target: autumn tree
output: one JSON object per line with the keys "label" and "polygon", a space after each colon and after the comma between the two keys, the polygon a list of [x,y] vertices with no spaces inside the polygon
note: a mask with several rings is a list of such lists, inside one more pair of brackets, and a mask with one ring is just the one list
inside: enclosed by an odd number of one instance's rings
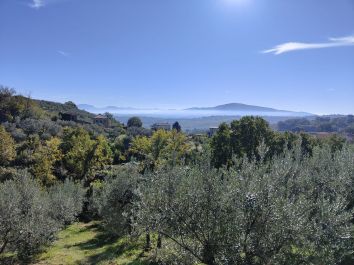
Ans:
{"label": "autumn tree", "polygon": [[52,138],[52,139],[45,141],[44,144],[39,147],[34,154],[34,163],[31,169],[32,174],[41,181],[42,184],[46,186],[51,184],[57,179],[54,173],[55,167],[58,162],[62,160],[62,153],[60,147],[61,142],[59,138]]}
{"label": "autumn tree", "polygon": [[129,150],[133,155],[135,157],[139,160],[143,160],[147,158],[151,154],[152,150],[152,144],[151,139],[145,136],[138,136],[134,138],[129,149]]}
{"label": "autumn tree", "polygon": [[187,137],[183,133],[179,132],[176,130],[171,130],[173,131],[169,133],[169,138],[168,143],[164,151],[164,154],[166,158],[172,165],[181,164],[183,163],[183,158],[185,158],[190,148],[190,146],[187,141]]}
{"label": "autumn tree", "polygon": [[91,171],[95,171],[103,169],[105,165],[110,165],[113,161],[113,154],[108,141],[103,135],[99,135],[95,140],[93,147],[92,153],[92,157],[90,157],[90,169]]}
{"label": "autumn tree", "polygon": [[16,156],[15,143],[13,139],[10,134],[6,131],[4,127],[0,125],[0,166],[5,166],[9,164],[15,157]]}
{"label": "autumn tree", "polygon": [[73,129],[66,129],[60,147],[63,153],[63,162],[65,167],[73,178],[80,179],[88,178],[93,175],[94,171],[101,170],[104,166],[112,163],[113,156],[112,151],[108,142],[104,136],[92,137],[90,135],[87,131],[82,128],[77,128]]}
{"label": "autumn tree", "polygon": [[92,151],[94,146],[94,142],[87,131],[81,128],[77,128],[75,129],[66,129],[64,132],[63,140],[61,144],[61,149],[63,153],[63,162],[65,167],[68,171],[71,176],[77,179],[81,179],[85,177],[89,171],[90,160],[90,156],[92,156]]}

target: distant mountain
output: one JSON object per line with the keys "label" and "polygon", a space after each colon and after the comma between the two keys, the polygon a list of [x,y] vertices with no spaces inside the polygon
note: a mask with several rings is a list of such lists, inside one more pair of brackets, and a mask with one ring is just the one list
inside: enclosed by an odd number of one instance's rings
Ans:
{"label": "distant mountain", "polygon": [[78,104],[77,106],[79,109],[95,113],[102,112],[113,112],[121,110],[134,110],[134,108],[126,107],[107,106],[105,107],[97,107],[92,105],[86,104]]}
{"label": "distant mountain", "polygon": [[300,116],[311,116],[314,114],[303,112],[297,112],[284,110],[280,110],[272,108],[258,106],[250,105],[239,103],[228,103],[230,104],[217,105],[219,106],[211,107],[195,107],[187,109],[188,110],[205,111],[215,111],[236,112],[245,112],[258,113],[256,112],[263,113],[288,113],[297,114]]}
{"label": "distant mountain", "polygon": [[197,107],[186,109],[165,109],[151,108],[143,109],[127,107],[117,107],[115,106],[99,107],[87,104],[79,104],[77,108],[93,113],[102,113],[109,112],[116,115],[127,116],[151,117],[168,118],[195,118],[215,116],[238,116],[240,117],[249,115],[267,117],[303,117],[314,116],[313,114],[302,112],[296,112],[276,109],[267,107],[255,106],[238,103],[231,103],[229,104],[220,105],[213,107]]}

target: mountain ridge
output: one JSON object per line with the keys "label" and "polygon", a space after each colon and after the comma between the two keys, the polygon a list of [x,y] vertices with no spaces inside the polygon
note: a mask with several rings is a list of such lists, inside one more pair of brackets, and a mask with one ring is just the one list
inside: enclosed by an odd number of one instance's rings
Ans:
{"label": "mountain ridge", "polygon": [[[297,114],[300,116],[312,116],[316,115],[311,113],[298,111],[281,110],[273,108],[253,105],[246,104],[240,103],[229,103],[210,107],[194,107],[177,110],[175,109],[173,110],[180,111],[207,111],[230,112],[249,112],[249,115],[257,115],[257,113],[268,113],[269,115],[274,114],[274,115],[281,114],[287,114],[285,113],[293,114]],[[105,112],[125,110],[142,110],[142,109],[131,107],[119,107],[115,106],[97,107],[93,105],[85,104],[79,104],[77,108],[93,112]],[[163,110],[156,108],[148,108],[145,110]]]}
{"label": "mountain ridge", "polygon": [[246,104],[240,103],[226,103],[228,104],[223,104],[212,107],[194,107],[186,109],[187,110],[209,110],[230,111],[244,111],[265,112],[280,112],[295,113],[311,115],[315,115],[311,113],[285,110],[281,110],[273,108],[260,106]]}

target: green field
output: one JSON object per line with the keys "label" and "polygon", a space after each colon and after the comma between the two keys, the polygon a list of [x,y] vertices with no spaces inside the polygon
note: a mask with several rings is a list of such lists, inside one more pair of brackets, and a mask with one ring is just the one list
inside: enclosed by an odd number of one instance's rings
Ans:
{"label": "green field", "polygon": [[33,264],[40,265],[62,265],[97,264],[104,265],[108,264],[127,265],[140,265],[151,264],[148,260],[148,254],[143,252],[143,244],[142,240],[134,242],[127,237],[119,238],[106,235],[97,222],[91,222],[89,223],[76,223],[68,227],[58,234],[58,239],[41,254],[38,256]]}

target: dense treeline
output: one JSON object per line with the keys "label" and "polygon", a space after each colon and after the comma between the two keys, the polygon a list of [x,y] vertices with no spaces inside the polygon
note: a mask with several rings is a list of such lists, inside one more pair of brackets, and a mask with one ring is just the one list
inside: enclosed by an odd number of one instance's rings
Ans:
{"label": "dense treeline", "polygon": [[285,149],[292,149],[297,142],[301,141],[301,151],[303,155],[312,155],[313,149],[317,146],[329,145],[332,152],[342,148],[346,140],[340,136],[335,135],[322,139],[316,138],[304,133],[296,133],[288,132],[282,133],[272,130],[267,122],[263,119],[259,117],[244,117],[239,120],[234,121],[229,125],[225,123],[221,124],[217,132],[211,140],[211,145],[212,159],[213,163],[216,167],[229,166],[233,163],[234,158],[241,158],[246,157],[250,159],[260,160],[260,156],[257,148],[263,143],[269,148],[266,159],[271,159],[273,156],[281,154]]}
{"label": "dense treeline", "polygon": [[[230,124],[222,123],[213,137],[197,135],[190,136],[183,133],[177,121],[172,131],[144,129],[139,117],[132,117],[125,128],[110,115],[106,114],[113,121],[109,127],[92,124],[92,114],[78,110],[73,102],[63,104],[32,100],[15,94],[10,88],[0,88],[0,261],[4,252],[14,255],[19,262],[27,263],[55,238],[56,232],[80,218],[89,219],[98,219],[111,236],[129,235],[131,239],[145,237],[145,251],[152,253],[152,261],[159,264],[205,264],[209,265],[228,264],[244,265],[295,264],[336,264],[349,257],[353,248],[354,162],[354,148],[336,134],[322,140],[303,133],[282,133],[273,131],[264,119],[257,117],[245,117]],[[79,119],[74,121],[62,121],[57,113],[69,110],[78,114]]]}
{"label": "dense treeline", "polygon": [[286,121],[282,121],[278,123],[278,128],[280,131],[307,132],[327,132],[346,133],[354,136],[354,115],[341,116],[337,116],[317,117],[314,119],[305,119],[307,118],[299,119],[291,119]]}

